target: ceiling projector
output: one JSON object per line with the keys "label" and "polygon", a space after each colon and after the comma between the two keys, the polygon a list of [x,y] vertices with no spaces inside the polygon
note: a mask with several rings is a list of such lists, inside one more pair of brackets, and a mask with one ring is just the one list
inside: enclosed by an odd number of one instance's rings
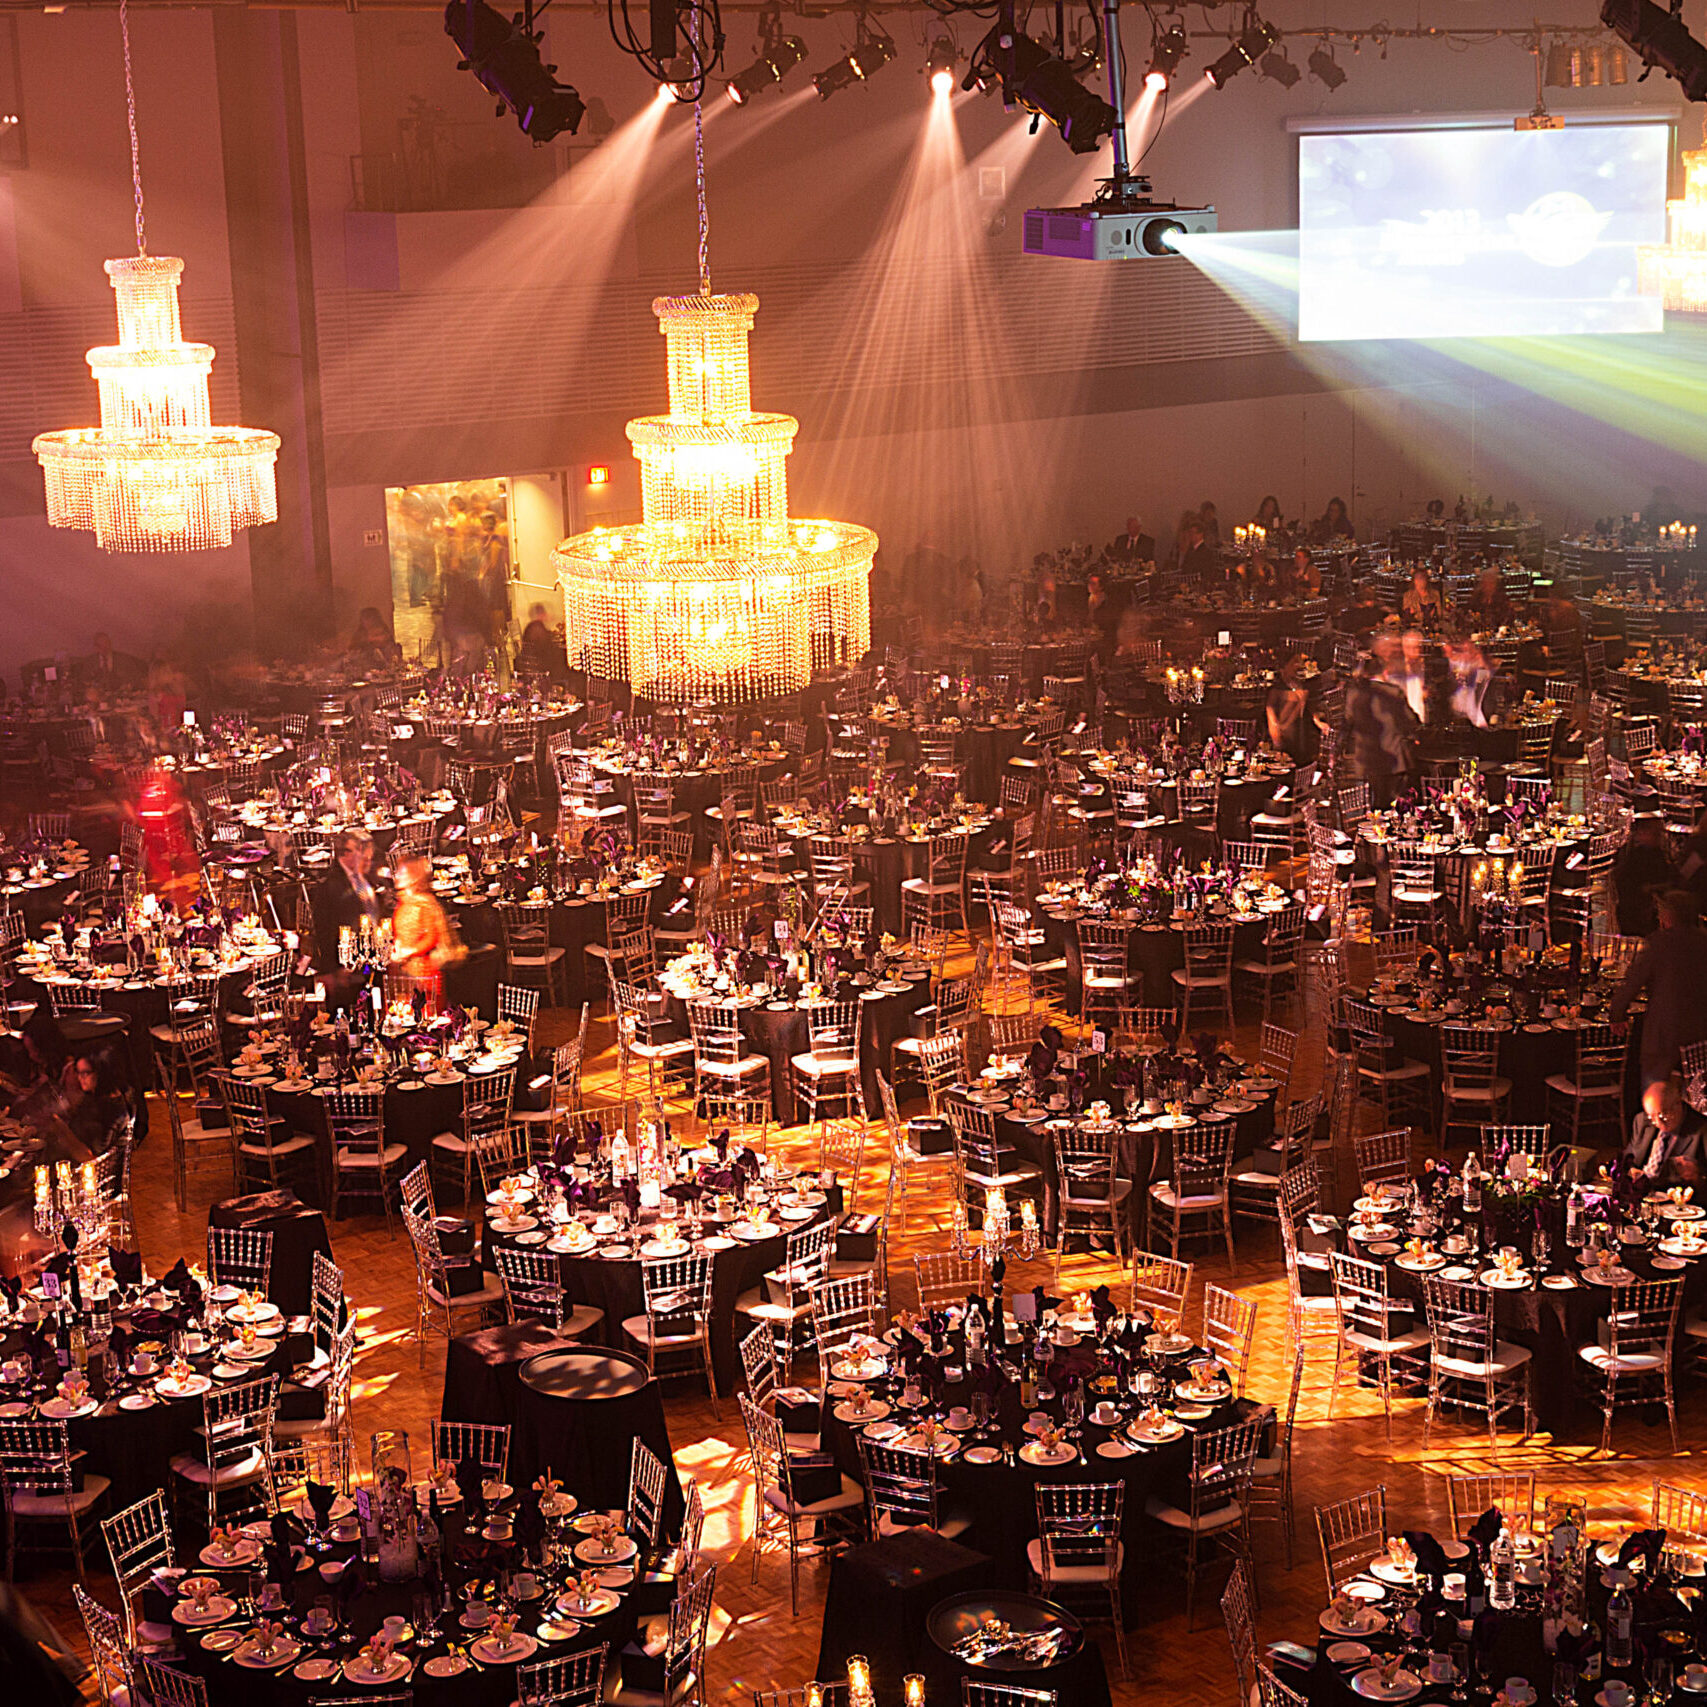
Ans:
{"label": "ceiling projector", "polygon": [[1024,253],[1093,261],[1134,260],[1177,255],[1175,241],[1180,235],[1212,233],[1219,229],[1214,207],[1188,207],[1125,196],[1072,207],[1028,209],[1024,215],[1023,246]]}

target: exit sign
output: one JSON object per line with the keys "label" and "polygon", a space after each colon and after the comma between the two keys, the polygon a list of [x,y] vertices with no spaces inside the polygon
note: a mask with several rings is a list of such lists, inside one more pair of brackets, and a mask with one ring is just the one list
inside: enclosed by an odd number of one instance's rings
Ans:
{"label": "exit sign", "polygon": [[363,531],[362,542],[364,547],[373,548],[382,547],[385,543],[384,529],[367,529]]}

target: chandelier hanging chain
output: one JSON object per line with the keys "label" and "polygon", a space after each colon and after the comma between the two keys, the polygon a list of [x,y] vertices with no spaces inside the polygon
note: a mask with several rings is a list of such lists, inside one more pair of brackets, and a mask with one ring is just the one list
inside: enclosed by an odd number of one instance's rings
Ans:
{"label": "chandelier hanging chain", "polygon": [[709,236],[703,141],[702,102],[697,97],[694,103],[695,161],[698,225],[698,259],[700,290],[701,296],[708,297],[712,294],[709,263]]}
{"label": "chandelier hanging chain", "polygon": [[119,0],[119,8],[126,94],[127,116],[135,208],[135,221],[138,255],[146,255],[145,219],[130,42],[128,30],[128,0]]}

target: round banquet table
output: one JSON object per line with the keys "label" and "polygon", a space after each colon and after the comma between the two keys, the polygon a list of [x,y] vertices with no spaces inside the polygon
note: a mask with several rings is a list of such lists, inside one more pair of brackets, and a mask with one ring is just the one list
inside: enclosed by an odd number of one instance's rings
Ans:
{"label": "round banquet table", "polygon": [[[453,1610],[433,1640],[424,1649],[411,1642],[405,1650],[413,1662],[411,1673],[387,1685],[355,1684],[341,1674],[313,1682],[296,1677],[294,1664],[262,1668],[240,1665],[227,1654],[210,1651],[188,1632],[181,1632],[182,1667],[205,1681],[210,1707],[305,1707],[311,1701],[410,1691],[417,1707],[511,1707],[518,1693],[517,1667],[609,1644],[615,1655],[634,1635],[640,1611],[640,1594],[632,1587],[616,1590],[617,1604],[601,1617],[574,1620],[578,1631],[564,1640],[539,1641],[537,1633],[548,1599],[523,1607],[517,1629],[536,1639],[538,1647],[521,1650],[513,1661],[482,1659],[450,1678],[429,1677],[420,1662],[446,1654],[450,1641],[459,1645],[472,1640]],[[349,1659],[392,1616],[413,1617],[415,1596],[427,1586],[420,1577],[388,1584],[369,1566],[345,1613],[353,1641],[313,1643],[299,1658]],[[290,1591],[287,1634],[301,1637],[295,1621],[321,1599],[339,1599],[315,1570],[299,1570]],[[475,1542],[478,1552],[468,1557],[479,1577],[487,1580],[514,1555],[511,1545]],[[196,1571],[233,1579],[221,1588],[226,1596],[244,1596],[252,1567],[231,1572],[197,1562]],[[145,1612],[166,1610],[158,1590],[144,1589]],[[354,1555],[356,1544],[333,1542],[328,1558]],[[228,1627],[243,1629],[249,1620],[239,1615]]]}
{"label": "round banquet table", "polygon": [[[743,1330],[736,1319],[735,1302],[744,1291],[762,1285],[766,1273],[781,1266],[786,1257],[786,1233],[749,1243],[730,1240],[725,1248],[713,1248],[711,1344],[713,1366],[719,1393],[729,1394],[739,1390],[741,1369],[737,1340]],[[622,1321],[645,1313],[641,1259],[633,1255],[606,1256],[597,1248],[585,1255],[557,1252],[566,1299],[602,1309],[605,1320],[596,1331],[606,1343],[614,1345],[622,1340]],[[789,1226],[789,1231],[840,1219],[844,1197],[840,1185],[825,1188],[826,1203],[811,1217]],[[526,1249],[526,1234],[503,1234],[485,1220],[481,1243],[489,1268],[495,1246],[509,1242]]]}
{"label": "round banquet table", "polygon": [[[927,876],[931,835],[869,836],[859,811],[850,812],[851,826],[861,833],[849,839],[857,872],[869,886],[869,894],[859,899],[872,907],[876,928],[899,937],[902,933],[902,886],[905,880]],[[1005,848],[1011,830],[1005,819],[979,817],[972,824],[945,829],[940,835],[965,834],[967,838],[966,870],[999,864],[998,846]],[[787,838],[803,866],[807,862],[812,844],[832,839],[829,832],[817,833],[805,828],[805,821],[783,815],[776,820],[779,833]],[[835,836],[847,837],[846,827]]]}
{"label": "round banquet table", "polygon": [[[152,1026],[166,1023],[168,980],[145,977],[96,980],[102,1012],[125,1015],[129,1022],[123,1043],[134,1084],[140,1088],[153,1086],[154,1078]],[[89,979],[20,972],[13,985],[12,1000],[34,1000],[49,1008],[50,986],[87,988]],[[253,975],[254,961],[246,959],[221,973],[217,997],[217,1015],[246,1006],[243,997]]]}
{"label": "round banquet table", "polygon": [[[1232,778],[1223,775],[1217,803],[1216,832],[1221,839],[1247,839],[1252,817],[1269,806],[1279,785],[1290,785],[1294,768],[1289,762],[1257,774],[1245,771]],[[1163,774],[1141,785],[1149,794],[1152,813],[1162,819],[1170,835],[1180,831],[1178,776]],[[1112,761],[1100,754],[1090,756],[1086,769],[1112,787]]]}
{"label": "round banquet table", "polygon": [[[804,1105],[796,1105],[791,1057],[810,1051],[806,1003],[780,999],[763,1003],[753,1001],[731,1004],[738,1007],[741,1034],[749,1050],[769,1060],[772,1107],[776,1120],[783,1126],[797,1125],[805,1118]],[[890,1075],[890,1052],[897,1039],[916,1034],[915,1015],[930,1002],[929,971],[922,969],[904,975],[910,987],[901,992],[873,988],[860,991],[861,1029],[859,1056],[862,1088],[868,1113],[882,1108],[877,1074]],[[689,1031],[687,1003],[674,995],[666,997],[666,1013],[685,1037]]]}
{"label": "round banquet table", "polygon": [[[1171,978],[1172,971],[1184,967],[1184,923],[1142,924],[1132,929],[1128,943],[1128,971],[1140,981],[1145,1005],[1177,1007],[1179,993]],[[1077,1014],[1082,1007],[1083,969],[1078,930],[1079,914],[1063,912],[1038,904],[1035,912],[1052,954],[1065,956],[1067,964],[1067,1011]],[[1258,913],[1249,915],[1212,915],[1202,923],[1230,923],[1233,927],[1232,961],[1262,957],[1262,938],[1269,925],[1269,915]]]}
{"label": "round banquet table", "polygon": [[[1579,1279],[1573,1251],[1564,1244],[1562,1203],[1548,1208],[1551,1245],[1548,1274],[1570,1274],[1576,1282],[1568,1289],[1538,1288],[1533,1282],[1518,1289],[1490,1288],[1499,1337],[1531,1350],[1531,1396],[1538,1430],[1558,1435],[1600,1428],[1599,1402],[1580,1385],[1578,1347],[1593,1342],[1620,1289]],[[1312,1235],[1308,1242],[1319,1248],[1338,1248],[1385,1266],[1390,1298],[1412,1302],[1417,1325],[1424,1325],[1422,1276],[1399,1260],[1400,1253],[1371,1250],[1369,1241],[1349,1238],[1342,1228],[1329,1235]],[[1682,1271],[1655,1270],[1646,1247],[1625,1243],[1621,1259],[1640,1281],[1681,1278],[1683,1285],[1678,1356],[1688,1356],[1681,1322],[1707,1295],[1707,1268],[1700,1259],[1688,1261]],[[1305,1291],[1326,1294],[1332,1290],[1327,1271],[1303,1264],[1299,1273]],[[1483,1272],[1486,1258],[1462,1257],[1472,1279]],[[1495,1235],[1495,1243],[1508,1242],[1503,1232]],[[1485,1214],[1484,1225],[1495,1225]]]}
{"label": "round banquet table", "polygon": [[[445,794],[426,801],[416,810],[400,810],[387,816],[376,813],[328,823],[319,818],[298,818],[279,809],[271,809],[264,803],[236,809],[249,838],[264,841],[279,861],[288,863],[295,858],[294,832],[314,830],[329,838],[346,829],[359,832],[372,840],[376,862],[383,863],[398,834],[406,829],[424,829],[435,825],[441,841],[461,810],[453,798]],[[331,861],[329,852],[322,858],[304,858],[300,863],[309,868]]]}
{"label": "round banquet table", "polygon": [[[120,1510],[169,1483],[171,1458],[194,1447],[205,1416],[201,1396],[158,1397],[142,1410],[121,1407],[119,1399],[143,1390],[151,1392],[159,1372],[138,1378],[125,1371],[114,1389],[107,1388],[100,1357],[91,1357],[87,1368],[91,1397],[99,1407],[89,1415],[68,1419],[72,1449],[83,1453],[82,1470],[109,1478],[108,1512]],[[323,1397],[317,1392],[295,1386],[288,1378],[293,1367],[307,1360],[313,1344],[305,1323],[284,1323],[271,1354],[248,1365],[255,1376],[277,1373],[281,1377],[280,1417],[315,1417],[323,1414]],[[133,1342],[144,1339],[165,1341],[177,1319],[169,1313],[162,1328],[148,1325],[154,1318],[143,1314],[135,1326],[127,1315],[117,1318]],[[27,1389],[21,1384],[0,1382],[0,1403],[50,1397],[48,1388]],[[10,1328],[0,1340],[0,1359],[15,1356],[26,1347],[26,1330]],[[211,1351],[191,1355],[187,1360],[198,1374],[207,1375],[218,1359]],[[61,1371],[53,1367],[52,1381],[56,1384]]]}
{"label": "round banquet table", "polygon": [[[1454,886],[1446,870],[1449,861],[1463,876],[1461,892],[1468,901],[1470,868],[1493,859],[1510,860],[1519,856],[1519,846],[1508,845],[1491,849],[1478,844],[1460,844],[1439,840],[1424,840],[1421,844],[1424,853],[1437,861],[1442,877],[1441,887],[1450,895]],[[1390,918],[1390,883],[1389,839],[1385,836],[1371,836],[1365,826],[1358,833],[1358,854],[1369,861],[1376,877],[1375,912],[1378,923]],[[1547,841],[1554,852],[1548,886],[1568,887],[1574,873],[1581,881],[1582,859],[1586,855],[1587,831],[1581,836],[1548,836]],[[1523,849],[1535,846],[1533,839],[1519,844]],[[1538,887],[1528,892],[1539,894]]]}
{"label": "round banquet table", "polygon": [[63,867],[44,877],[26,877],[17,867],[6,867],[0,885],[0,908],[21,911],[29,931],[37,930],[44,924],[60,916],[70,899],[79,892],[86,867],[86,860],[73,868]]}
{"label": "round banquet table", "polygon": [[[1179,1436],[1155,1446],[1136,1445],[1129,1455],[1109,1459],[1096,1450],[1120,1431],[1090,1422],[1088,1407],[1083,1426],[1084,1462],[1075,1457],[1057,1465],[1034,1464],[1016,1455],[1028,1439],[1016,1383],[1005,1382],[997,1395],[988,1441],[1002,1449],[1002,1456],[992,1463],[970,1463],[961,1449],[937,1461],[942,1505],[971,1520],[959,1541],[993,1560],[992,1581],[1018,1585],[1027,1581],[1026,1545],[1038,1533],[1034,1489],[1038,1484],[1120,1480],[1124,1484],[1122,1602],[1128,1625],[1145,1621],[1154,1611],[1154,1552],[1168,1531],[1145,1511],[1151,1495],[1188,1510],[1192,1439],[1198,1430],[1224,1427],[1254,1415],[1259,1408],[1250,1400],[1228,1399],[1209,1407],[1209,1417],[1182,1424]],[[857,1419],[850,1420],[843,1403],[832,1403],[822,1414],[822,1440],[842,1471],[857,1480],[862,1476]],[[939,1409],[970,1405],[970,1384],[951,1380],[944,1385]],[[958,1333],[949,1335],[949,1366],[964,1368],[963,1343]],[[1034,1406],[1060,1423],[1063,1408],[1057,1395]],[[892,1381],[870,1384],[890,1403],[897,1397]]]}
{"label": "round banquet table", "polygon": [[[718,806],[735,773],[756,770],[759,784],[775,781],[792,770],[795,760],[779,746],[770,746],[748,754],[736,755],[717,767],[676,769],[664,764],[658,772],[673,784],[672,811],[690,814],[686,828],[693,834],[695,861],[708,858],[711,839],[710,821],[705,816],[707,809]],[[575,757],[588,759],[594,772],[608,780],[615,799],[633,815],[633,775],[646,768],[643,764],[613,757],[609,752],[576,748]]]}
{"label": "round banquet table", "polygon": [[[565,951],[561,963],[570,1007],[601,1000],[606,994],[602,960],[595,969],[586,951],[588,945],[607,942],[607,909],[603,895],[566,894],[549,901],[523,900],[523,907],[549,911],[549,942]],[[453,884],[438,879],[433,886],[465,941],[497,944],[501,955],[504,938],[498,910],[501,884],[489,884],[484,894],[470,897]],[[679,881],[671,876],[636,881],[650,890],[648,918],[654,929],[662,924],[672,902],[682,893]],[[634,886],[625,886],[625,892],[634,893]],[[691,922],[691,908],[683,915]]]}
{"label": "round banquet table", "polygon": [[[1071,1118],[1064,1107],[1036,1109],[1023,1115],[1010,1107],[995,1108],[996,1137],[1001,1145],[1041,1170],[1044,1195],[1040,1216],[1047,1236],[1054,1237],[1059,1223],[1060,1187],[1054,1140],[1054,1122]],[[1134,1244],[1140,1244],[1149,1183],[1168,1177],[1172,1164],[1174,1131],[1181,1129],[1141,1115],[1119,1123],[1117,1174],[1134,1182],[1126,1205]],[[1238,1112],[1216,1111],[1209,1103],[1195,1104],[1186,1126],[1235,1122],[1233,1154],[1237,1164],[1268,1144],[1273,1135],[1275,1090],[1272,1081],[1264,1081],[1265,1087],[1233,1099],[1245,1105]],[[973,1102],[964,1087],[955,1087],[950,1094]],[[1101,1085],[1089,1093],[1094,1099]]]}
{"label": "round banquet table", "polygon": [[[964,791],[966,798],[988,805],[998,804],[1001,782],[1011,760],[1020,755],[1034,740],[1039,720],[1034,716],[1011,720],[963,722],[953,729],[936,726],[932,732],[954,736],[956,760],[965,767]],[[872,733],[886,742],[888,762],[899,765],[905,775],[917,769],[920,737],[912,722],[873,713],[870,724]]]}
{"label": "round banquet table", "polygon": [[[1101,1650],[1072,1613],[1050,1601],[1029,1593],[979,1590],[953,1596],[939,1603],[927,1616],[928,1643],[922,1649],[927,1685],[951,1701],[959,1694],[963,1679],[1055,1693],[1057,1701],[1080,1707],[1109,1707],[1111,1696]],[[986,1618],[997,1618],[1017,1629],[1067,1628],[1071,1645],[1061,1657],[1047,1666],[999,1668],[962,1659],[951,1650],[955,1640],[967,1634]]]}

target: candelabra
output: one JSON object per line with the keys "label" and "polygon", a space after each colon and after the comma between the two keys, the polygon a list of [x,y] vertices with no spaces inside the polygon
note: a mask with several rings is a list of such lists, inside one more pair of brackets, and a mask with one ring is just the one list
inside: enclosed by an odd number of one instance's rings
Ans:
{"label": "candelabra", "polygon": [[1169,702],[1176,705],[1201,704],[1204,691],[1204,674],[1201,666],[1194,666],[1189,670],[1171,667],[1166,671],[1166,689]]}
{"label": "candelabra", "polygon": [[1030,1199],[1021,1199],[1017,1235],[1004,1189],[994,1186],[986,1192],[981,1225],[975,1239],[970,1229],[965,1203],[957,1200],[952,1211],[951,1245],[955,1253],[963,1257],[976,1254],[990,1269],[1012,1253],[1030,1261],[1040,1254],[1042,1246],[1035,1205]]}
{"label": "candelabra", "polygon": [[33,1218],[37,1233],[56,1242],[64,1226],[75,1226],[82,1244],[104,1243],[110,1208],[101,1195],[94,1162],[87,1162],[74,1174],[71,1162],[62,1159],[51,1167],[40,1165],[35,1168]]}

